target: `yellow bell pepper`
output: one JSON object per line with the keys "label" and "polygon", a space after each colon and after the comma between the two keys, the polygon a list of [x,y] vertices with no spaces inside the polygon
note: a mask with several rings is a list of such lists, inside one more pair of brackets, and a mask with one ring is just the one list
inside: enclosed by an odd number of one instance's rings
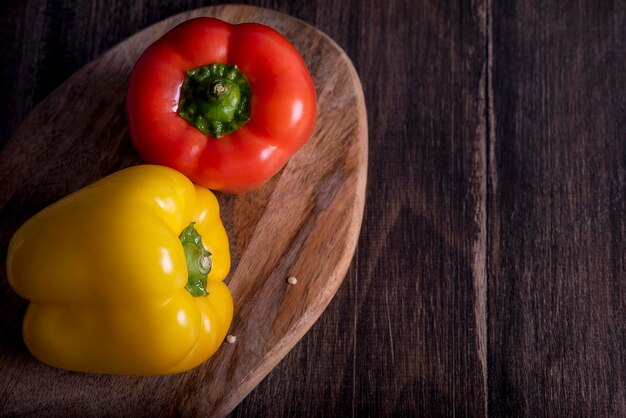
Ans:
{"label": "yellow bell pepper", "polygon": [[76,192],[41,211],[19,228],[9,244],[7,266],[9,283],[18,294],[30,301],[23,323],[23,337],[30,352],[44,363],[69,370],[103,373],[152,375],[178,373],[199,365],[217,350],[226,336],[233,314],[232,296],[223,281],[230,268],[230,257],[227,236],[220,219],[217,199],[209,190],[194,185],[177,171],[161,166],[142,165],[122,170]]}

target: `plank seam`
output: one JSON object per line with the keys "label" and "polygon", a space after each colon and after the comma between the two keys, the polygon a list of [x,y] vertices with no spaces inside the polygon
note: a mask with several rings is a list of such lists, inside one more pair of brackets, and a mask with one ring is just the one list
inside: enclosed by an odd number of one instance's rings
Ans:
{"label": "plank seam", "polygon": [[495,201],[494,197],[495,153],[495,125],[493,83],[493,27],[492,0],[486,0],[486,63],[487,67],[485,89],[486,108],[485,119],[486,126],[485,139],[485,177],[486,181],[485,196],[485,231],[486,235],[485,248],[485,297],[486,359],[485,384],[485,415],[489,417],[490,388],[491,384],[490,373],[490,338],[489,313],[489,293],[492,239],[491,219],[493,210],[492,205]]}

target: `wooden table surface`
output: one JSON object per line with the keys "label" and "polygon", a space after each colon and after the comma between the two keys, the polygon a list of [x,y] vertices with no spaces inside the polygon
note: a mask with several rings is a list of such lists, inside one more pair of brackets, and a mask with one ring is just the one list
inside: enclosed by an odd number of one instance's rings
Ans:
{"label": "wooden table surface", "polygon": [[[440,1],[274,1],[252,2],[300,18],[328,34],[347,52],[362,79],[369,122],[369,170],[365,213],[358,248],[345,281],[323,316],[269,376],[233,411],[233,416],[626,416],[626,3],[609,1],[542,2],[537,0],[444,2]],[[132,34],[175,13],[210,4],[196,1],[42,1],[4,2],[0,5],[2,60],[0,83],[0,145],[5,144],[33,107],[75,71]],[[11,291],[2,275],[0,298],[6,299]],[[1,242],[3,265],[8,242]],[[0,413],[5,398],[0,387]],[[0,351],[7,341],[0,336]]]}

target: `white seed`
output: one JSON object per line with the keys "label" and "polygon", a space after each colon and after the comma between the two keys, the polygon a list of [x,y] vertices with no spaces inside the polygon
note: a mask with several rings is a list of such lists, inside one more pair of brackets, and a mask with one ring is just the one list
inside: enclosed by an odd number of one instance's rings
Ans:
{"label": "white seed", "polygon": [[297,284],[298,280],[296,277],[292,276],[288,278],[287,281],[289,284],[293,285]]}
{"label": "white seed", "polygon": [[226,341],[231,344],[235,343],[237,339],[237,337],[232,335],[228,335],[226,338]]}

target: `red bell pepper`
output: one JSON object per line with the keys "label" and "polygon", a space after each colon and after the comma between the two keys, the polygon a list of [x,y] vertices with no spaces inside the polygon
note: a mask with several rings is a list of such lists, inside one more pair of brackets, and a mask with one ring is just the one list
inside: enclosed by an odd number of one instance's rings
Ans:
{"label": "red bell pepper", "polygon": [[129,80],[126,102],[130,134],[134,146],[147,162],[171,167],[181,172],[196,183],[211,189],[237,193],[256,188],[280,170],[291,156],[306,143],[312,133],[316,117],[316,94],[312,79],[303,60],[294,47],[281,34],[266,26],[253,23],[234,25],[212,18],[195,18],[178,25],[150,46],[137,61]]}

